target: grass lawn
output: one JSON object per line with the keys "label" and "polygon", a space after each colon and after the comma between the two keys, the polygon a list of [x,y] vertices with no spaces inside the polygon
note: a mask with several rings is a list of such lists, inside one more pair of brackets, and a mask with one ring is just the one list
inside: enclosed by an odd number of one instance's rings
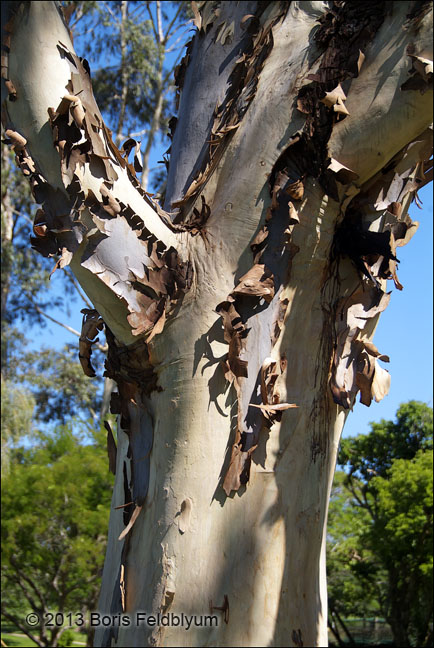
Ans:
{"label": "grass lawn", "polygon": [[[5,645],[9,648],[32,648],[38,645],[32,641],[20,631],[20,630],[8,625],[4,625],[1,633],[2,645]],[[73,632],[73,641],[72,646],[86,645],[86,637],[83,633]]]}
{"label": "grass lawn", "polygon": [[6,632],[2,632],[1,635],[2,643],[2,647],[5,644],[8,648],[11,647],[11,648],[18,647],[32,648],[37,645],[24,635],[20,636],[15,636],[15,634],[11,634]]}

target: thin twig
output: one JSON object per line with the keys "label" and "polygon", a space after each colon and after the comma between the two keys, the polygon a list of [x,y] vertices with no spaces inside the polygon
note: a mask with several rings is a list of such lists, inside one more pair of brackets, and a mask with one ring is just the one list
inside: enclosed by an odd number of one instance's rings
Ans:
{"label": "thin twig", "polygon": [[155,40],[158,41],[158,36],[157,31],[155,25],[154,18],[151,11],[149,2],[146,2],[146,6],[151,22],[152,27],[154,34]]}
{"label": "thin twig", "polygon": [[[173,18],[169,24],[167,28],[166,33],[164,37],[163,43],[166,44],[171,37],[170,31],[175,22],[179,15],[182,9],[182,5],[180,3],[178,7],[178,8]],[[174,34],[177,31],[178,27],[176,27]]]}
{"label": "thin twig", "polygon": [[39,314],[60,326],[64,328],[73,334],[79,337],[80,337],[81,333],[65,324],[57,320],[48,314],[43,311],[40,307],[31,300],[33,305],[35,309]]}
{"label": "thin twig", "polygon": [[120,22],[114,13],[111,9],[108,3],[103,1],[102,3],[103,5],[110,14],[119,27],[120,27],[121,23]]}
{"label": "thin twig", "polygon": [[93,309],[93,306],[84,293],[82,292],[80,287],[74,276],[65,268],[63,268],[63,269],[65,273],[69,278],[72,283],[76,289],[78,293],[83,300],[90,309]]}

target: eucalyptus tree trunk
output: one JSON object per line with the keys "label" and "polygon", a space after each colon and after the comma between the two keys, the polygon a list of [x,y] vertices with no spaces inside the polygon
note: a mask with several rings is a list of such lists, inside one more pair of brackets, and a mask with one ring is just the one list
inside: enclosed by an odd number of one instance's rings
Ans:
{"label": "eucalyptus tree trunk", "polygon": [[401,287],[396,272],[396,248],[406,243],[418,227],[406,214],[417,189],[430,179],[432,73],[430,2],[247,2],[194,4],[196,32],[176,73],[179,97],[178,121],[174,124],[165,211],[143,192],[125,150],[117,151],[93,98],[87,65],[76,56],[58,8],[47,2],[10,3],[6,22],[6,134],[41,206],[35,221],[33,245],[45,254],[60,255],[55,267],[70,265],[97,310],[85,312],[80,351],[83,368],[91,376],[91,342],[104,324],[110,344],[106,372],[119,385],[110,407],[120,415],[116,449],[110,429],[108,436],[110,464],[116,476],[99,612],[114,616],[112,627],[96,629],[96,645],[233,646],[323,646],[327,644],[327,606],[324,550],[327,508],[341,430],[358,392],[366,406],[388,393],[389,375],[380,363],[388,360],[371,343],[377,320],[388,304],[387,279]]}

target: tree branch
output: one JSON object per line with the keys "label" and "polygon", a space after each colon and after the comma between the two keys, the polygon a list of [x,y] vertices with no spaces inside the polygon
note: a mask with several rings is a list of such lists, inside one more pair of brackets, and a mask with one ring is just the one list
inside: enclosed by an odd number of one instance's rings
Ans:
{"label": "tree branch", "polygon": [[81,333],[80,332],[65,324],[57,320],[50,315],[44,312],[38,305],[33,302],[33,300],[30,300],[36,311],[41,315],[47,319],[60,326],[76,336],[80,337]]}
{"label": "tree branch", "polygon": [[366,498],[365,494],[362,493],[363,502],[359,495],[358,495],[351,476],[347,476],[347,480],[346,481],[345,486],[361,508],[368,511],[373,521],[376,521],[376,516],[373,511],[371,506],[368,502]]}
{"label": "tree branch", "polygon": [[[2,116],[11,132],[26,144],[15,150],[18,162],[23,168],[35,156],[33,168],[43,169],[43,176],[39,171],[31,173],[33,192],[42,205],[39,215],[40,228],[34,240],[34,247],[46,256],[62,253],[55,267],[62,268],[69,264],[77,279],[117,339],[124,344],[136,343],[138,335],[149,336],[158,320],[161,325],[169,313],[169,304],[179,296],[179,285],[189,287],[182,277],[187,273],[186,261],[189,253],[186,243],[172,224],[168,215],[142,190],[134,168],[114,144],[93,96],[89,74],[72,47],[68,32],[54,3],[34,3],[18,3],[14,26],[13,44],[8,54],[8,73],[21,87],[17,101],[9,103]],[[80,132],[82,139],[68,142],[79,157],[66,154],[58,141],[53,148],[52,136],[63,128],[63,123]],[[34,81],[54,62],[57,71],[44,85],[44,93]],[[151,296],[157,288],[157,297],[145,296],[130,279],[132,272],[141,283],[151,281]],[[174,281],[163,284],[158,278],[162,266],[174,276]],[[128,247],[129,255],[119,255],[119,239]],[[122,7],[125,29],[128,3],[124,0]],[[6,13],[14,11],[15,3],[6,3]],[[86,162],[79,152],[86,141]],[[111,258],[110,268],[101,262],[101,258]],[[29,56],[33,63],[31,71],[27,63]],[[90,200],[85,202],[78,197],[85,195]],[[148,275],[143,266],[154,271]],[[112,218],[100,217],[108,212]],[[123,45],[127,47],[125,30]]]}
{"label": "tree branch", "polygon": [[125,31],[127,19],[128,4],[127,0],[122,0],[121,7],[121,23],[120,27],[121,47],[121,77],[122,81],[120,109],[115,143],[119,146],[122,138],[122,132],[126,110],[128,87],[128,72],[126,64],[126,36]]}
{"label": "tree branch", "polygon": [[345,644],[341,638],[339,632],[339,630],[337,624],[333,618],[333,609],[331,608],[331,604],[329,601],[330,612],[329,610],[328,621],[328,626],[330,630],[333,634],[337,641],[339,646],[344,646]]}
{"label": "tree branch", "polygon": [[26,625],[22,624],[18,617],[6,611],[4,604],[2,604],[1,611],[3,616],[10,621],[27,636],[38,646],[41,648],[44,648],[44,643],[40,641],[38,637],[29,631]]}
{"label": "tree branch", "polygon": [[102,3],[103,5],[110,14],[117,25],[119,29],[120,28],[121,28],[122,23],[118,19],[116,15],[112,10],[110,7],[109,3],[103,1]]}
{"label": "tree branch", "polygon": [[149,159],[152,146],[158,127],[161,117],[163,102],[163,90],[161,80],[161,70],[159,70],[159,82],[156,97],[157,101],[153,115],[151,126],[148,134],[146,146],[143,155],[143,167],[141,181],[141,185],[142,189],[146,190],[147,186],[149,171]]}
{"label": "tree branch", "polygon": [[[175,14],[170,22],[167,27],[166,32],[163,39],[163,44],[166,44],[171,37],[171,33],[170,32],[172,27],[175,23],[178,17],[182,10],[182,8],[181,3],[180,3]],[[176,32],[178,28],[177,26],[174,33],[176,33]]]}
{"label": "tree branch", "polygon": [[154,35],[156,43],[157,41],[158,43],[158,37],[157,30],[155,24],[153,15],[150,8],[150,4],[149,2],[150,1],[146,2],[146,6],[150,19]]}
{"label": "tree branch", "polygon": [[343,620],[337,610],[334,608],[332,613],[336,616],[336,620],[339,622],[349,641],[349,645],[352,646],[356,645],[353,637]]}
{"label": "tree branch", "polygon": [[65,555],[66,554],[62,554],[57,567],[53,578],[52,579],[52,585],[59,597],[59,599],[61,598],[61,594],[58,585],[59,574],[61,569],[64,563]]}
{"label": "tree branch", "polygon": [[67,275],[71,282],[73,284],[82,300],[86,303],[87,307],[91,309],[93,308],[93,306],[84,293],[81,289],[78,283],[73,275],[70,271],[65,268],[63,268],[64,273]]}
{"label": "tree branch", "polygon": [[[60,326],[64,328],[73,334],[79,337],[82,336],[80,332],[57,320],[40,309],[41,308],[32,301],[32,303],[35,309],[39,314],[55,323]],[[107,344],[103,345],[98,342],[94,346],[103,353],[107,353],[108,348]],[[92,304],[90,308],[93,308]]]}
{"label": "tree branch", "polygon": [[33,590],[36,594],[41,602],[42,606],[42,609],[46,609],[46,605],[45,598],[42,593],[33,581],[33,580],[22,572],[19,567],[17,561],[13,555],[10,558],[10,562],[12,566],[13,566],[17,573],[23,581],[28,583],[28,584]]}
{"label": "tree branch", "polygon": [[[44,607],[37,604],[31,595],[26,589],[20,579],[18,574],[14,574],[9,576],[10,579],[18,585],[27,601],[30,603],[31,609],[37,611],[42,612]],[[7,574],[4,575],[7,577]]]}
{"label": "tree branch", "polygon": [[163,42],[162,20],[161,15],[161,4],[160,0],[156,0],[157,16],[158,37],[158,39],[159,44],[161,45]]}

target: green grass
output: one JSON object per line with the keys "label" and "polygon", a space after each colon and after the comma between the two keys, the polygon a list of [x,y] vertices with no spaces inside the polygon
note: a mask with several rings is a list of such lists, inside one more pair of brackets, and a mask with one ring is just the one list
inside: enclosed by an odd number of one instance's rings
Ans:
{"label": "green grass", "polygon": [[1,633],[1,638],[4,642],[8,648],[20,647],[27,648],[32,648],[37,645],[27,637],[23,635],[24,636],[17,636],[4,632]]}
{"label": "green grass", "polygon": [[[38,645],[32,641],[19,630],[10,625],[5,624],[1,633],[1,638],[8,648],[32,648]],[[80,642],[84,647],[86,643],[86,637],[83,633],[75,632],[74,630],[72,642]],[[75,643],[72,648],[79,648]],[[18,634],[22,636],[15,636]]]}

